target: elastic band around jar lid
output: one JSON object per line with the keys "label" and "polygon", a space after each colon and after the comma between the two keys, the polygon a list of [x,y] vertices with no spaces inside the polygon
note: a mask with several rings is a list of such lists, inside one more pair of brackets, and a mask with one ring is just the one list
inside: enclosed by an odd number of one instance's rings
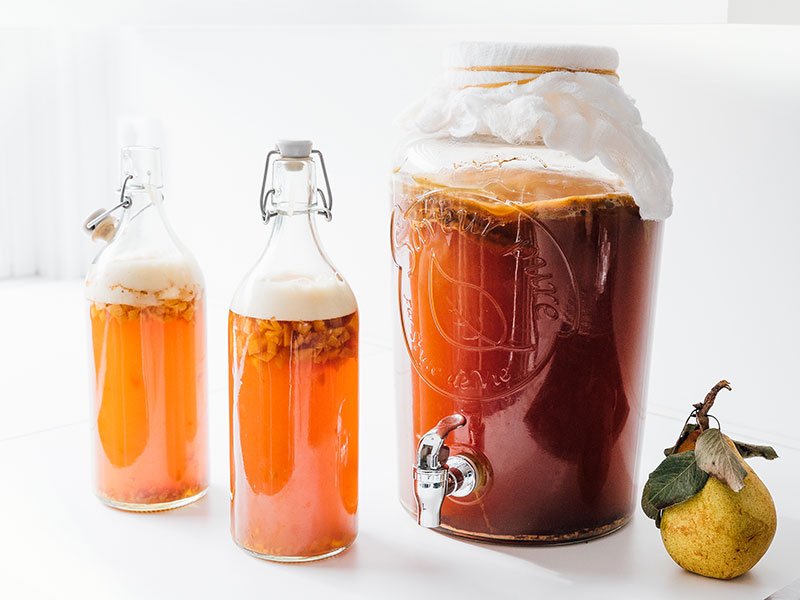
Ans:
{"label": "elastic band around jar lid", "polygon": [[533,81],[541,75],[553,72],[588,73],[604,76],[613,77],[619,80],[619,76],[615,70],[607,69],[588,69],[533,65],[485,65],[481,66],[460,67],[453,70],[472,72],[510,73],[519,74],[530,74],[534,75],[533,77],[511,81],[499,82],[470,84],[462,86],[464,88],[474,87],[487,88],[497,88],[513,84],[521,85]]}

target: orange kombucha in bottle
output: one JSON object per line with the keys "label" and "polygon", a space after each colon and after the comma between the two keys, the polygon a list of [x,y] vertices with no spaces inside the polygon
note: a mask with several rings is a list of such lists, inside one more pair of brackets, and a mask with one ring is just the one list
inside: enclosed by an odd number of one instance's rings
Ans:
{"label": "orange kombucha in bottle", "polygon": [[123,174],[125,186],[120,203],[125,210],[119,223],[108,214],[101,223],[94,223],[94,231],[109,242],[88,270],[86,288],[90,312],[94,403],[93,422],[97,496],[105,503],[116,508],[135,511],[152,511],[180,507],[203,496],[207,487],[207,449],[205,315],[202,276],[193,258],[176,239],[164,218],[160,188],[160,162],[156,148],[124,148],[123,153]]}
{"label": "orange kombucha in bottle", "polygon": [[272,204],[264,203],[264,214],[271,227],[269,246],[235,294],[229,318],[230,447],[231,455],[231,531],[235,542],[256,557],[283,562],[301,562],[334,556],[349,547],[357,536],[358,462],[358,314],[352,291],[321,249],[315,226],[315,214],[330,208],[316,206],[315,162],[310,158],[311,143],[280,142],[280,157],[274,161]]}

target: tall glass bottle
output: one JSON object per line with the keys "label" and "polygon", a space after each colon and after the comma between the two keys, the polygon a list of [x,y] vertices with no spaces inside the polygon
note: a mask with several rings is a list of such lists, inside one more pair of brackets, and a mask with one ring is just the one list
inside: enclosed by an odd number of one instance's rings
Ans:
{"label": "tall glass bottle", "polygon": [[[153,511],[174,508],[193,502],[204,495],[208,486],[207,465],[206,364],[204,281],[196,261],[177,238],[166,220],[163,204],[160,150],[152,147],[124,147],[122,152],[120,204],[108,211],[97,211],[87,220],[86,227],[94,239],[107,243],[89,267],[85,287],[90,309],[94,399],[93,426],[96,472],[96,493],[101,500],[112,507],[134,511]],[[113,217],[114,212],[122,209],[120,221]]]}
{"label": "tall glass bottle", "polygon": [[[259,558],[285,562],[300,562],[330,557],[343,551],[355,540],[358,491],[358,318],[356,301],[350,287],[325,254],[317,234],[315,219],[320,212],[330,219],[330,191],[321,154],[316,151],[325,176],[328,197],[317,188],[311,142],[282,142],[268,155],[262,190],[262,215],[269,228],[267,248],[235,293],[229,317],[229,368],[231,491],[231,530],[235,543]],[[273,156],[271,188],[264,195]],[[324,199],[320,208],[317,197]]]}

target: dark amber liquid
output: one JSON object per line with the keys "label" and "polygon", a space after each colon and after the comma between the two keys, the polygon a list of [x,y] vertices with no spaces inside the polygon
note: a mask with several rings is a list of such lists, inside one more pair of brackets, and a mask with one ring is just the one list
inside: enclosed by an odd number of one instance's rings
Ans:
{"label": "dark amber liquid", "polygon": [[[443,417],[456,412],[466,415],[468,424],[449,435],[452,453],[470,453],[480,465],[483,483],[476,493],[462,499],[448,498],[442,509],[442,527],[463,535],[499,540],[561,542],[598,536],[622,525],[632,512],[638,437],[644,414],[649,333],[661,224],[642,220],[631,198],[607,185],[587,179],[500,169],[477,174],[461,188],[439,186],[421,181],[405,184],[394,218],[395,257],[400,267],[402,323],[411,362],[414,443]],[[403,502],[414,507],[409,485]]]}

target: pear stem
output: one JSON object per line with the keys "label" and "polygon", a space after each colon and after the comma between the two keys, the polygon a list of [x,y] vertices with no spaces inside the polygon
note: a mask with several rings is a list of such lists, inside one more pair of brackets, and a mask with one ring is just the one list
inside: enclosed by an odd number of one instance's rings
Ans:
{"label": "pear stem", "polygon": [[722,380],[713,386],[706,396],[703,402],[692,405],[697,410],[696,419],[698,426],[701,431],[706,431],[709,427],[709,418],[708,414],[713,405],[717,395],[722,389],[732,390],[732,388],[728,381]]}

